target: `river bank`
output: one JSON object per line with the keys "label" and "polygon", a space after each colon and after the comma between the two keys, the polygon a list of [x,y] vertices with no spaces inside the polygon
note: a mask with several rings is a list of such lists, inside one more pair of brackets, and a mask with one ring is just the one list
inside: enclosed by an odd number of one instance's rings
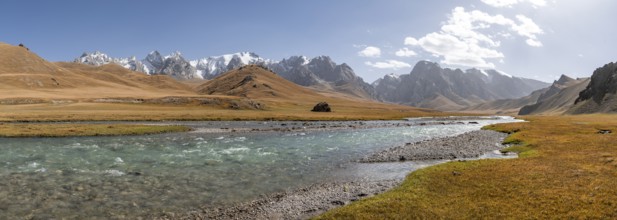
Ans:
{"label": "river bank", "polygon": [[[332,182],[316,184],[305,188],[264,196],[252,201],[225,207],[213,208],[208,207],[186,213],[164,213],[160,215],[151,217],[162,219],[204,218],[211,219],[306,219],[324,212],[333,208],[339,207],[360,199],[382,193],[397,186],[402,182],[403,178],[373,181],[369,180],[360,180],[345,182]],[[386,162],[399,161],[402,156],[407,160],[449,159],[478,157],[483,153],[500,149],[504,147],[500,144],[507,135],[503,133],[492,131],[480,130],[468,132],[457,136],[431,139],[411,144],[411,143],[382,150],[363,158],[358,162]],[[449,160],[438,160],[435,164],[445,162]]]}

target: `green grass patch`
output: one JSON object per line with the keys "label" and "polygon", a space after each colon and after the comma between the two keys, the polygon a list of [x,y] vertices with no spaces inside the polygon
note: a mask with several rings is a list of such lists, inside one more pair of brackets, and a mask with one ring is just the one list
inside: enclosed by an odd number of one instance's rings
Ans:
{"label": "green grass patch", "polygon": [[183,132],[190,131],[191,128],[184,126],[178,126],[172,125],[168,126],[148,125],[124,124],[34,124],[26,123],[22,124],[16,123],[5,123],[0,125],[0,137],[58,137],[81,136],[109,136],[132,135],[143,135],[164,133],[173,132]]}
{"label": "green grass patch", "polygon": [[402,185],[390,191],[370,198],[364,199],[326,213],[316,219],[613,219],[617,218],[617,151],[617,133],[599,134],[597,128],[617,130],[617,115],[585,115],[583,116],[563,116],[527,117],[528,123],[499,124],[485,128],[512,133],[506,142],[519,144],[505,150],[520,152],[520,158],[505,160],[484,160],[447,163],[416,171],[407,176]]}

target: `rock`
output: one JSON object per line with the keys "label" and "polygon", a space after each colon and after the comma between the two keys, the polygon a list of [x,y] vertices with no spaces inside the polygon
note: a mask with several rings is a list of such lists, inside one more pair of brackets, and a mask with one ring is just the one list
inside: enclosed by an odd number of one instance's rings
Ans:
{"label": "rock", "polygon": [[603,134],[609,134],[613,132],[610,130],[600,130],[596,133]]}
{"label": "rock", "polygon": [[345,202],[337,200],[335,201],[330,202],[334,205],[339,205],[340,206],[345,205]]}
{"label": "rock", "polygon": [[321,102],[314,106],[315,107],[311,110],[314,112],[331,112],[331,109],[328,103],[325,102]]}

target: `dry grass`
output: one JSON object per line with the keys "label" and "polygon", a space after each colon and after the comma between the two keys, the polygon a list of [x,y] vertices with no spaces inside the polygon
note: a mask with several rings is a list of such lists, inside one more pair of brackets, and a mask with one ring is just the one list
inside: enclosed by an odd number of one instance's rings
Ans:
{"label": "dry grass", "polygon": [[182,132],[189,131],[190,128],[183,126],[166,126],[144,125],[122,124],[40,124],[21,124],[5,123],[0,125],[0,137],[56,137],[79,136],[104,136],[127,135],[142,135],[163,133],[172,132]]}
{"label": "dry grass", "polygon": [[47,103],[23,105],[0,105],[0,121],[8,122],[15,121],[98,121],[111,120],[150,121],[173,120],[375,120],[398,119],[409,117],[432,116],[446,115],[443,113],[402,106],[359,103],[347,102],[342,105],[332,104],[334,112],[326,113],[311,112],[312,104],[279,103],[275,102],[266,102],[267,110],[235,110],[219,107],[189,105],[185,106],[165,105],[105,103],[77,103],[56,105]]}
{"label": "dry grass", "polygon": [[[317,219],[505,219],[617,219],[617,143],[617,134],[599,134],[598,129],[607,129],[617,132],[617,115],[588,115],[587,116],[545,117],[525,117],[530,123],[520,123],[497,125],[487,128],[514,133],[505,141],[521,145],[510,149],[522,152],[521,158],[508,160],[485,160],[447,163],[416,171],[409,175],[401,186],[387,193],[359,201],[327,213]],[[461,175],[452,175],[455,170]]]}

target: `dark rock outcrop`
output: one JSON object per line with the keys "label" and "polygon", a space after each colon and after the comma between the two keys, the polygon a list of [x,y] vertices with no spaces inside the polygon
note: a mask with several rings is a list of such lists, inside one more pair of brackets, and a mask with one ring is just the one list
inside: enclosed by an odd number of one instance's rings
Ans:
{"label": "dark rock outcrop", "polygon": [[575,101],[575,105],[567,112],[575,114],[600,113],[608,113],[617,112],[617,63],[612,62],[601,67],[595,70],[587,87],[579,93],[578,97]]}
{"label": "dark rock outcrop", "polygon": [[324,102],[319,102],[321,103],[316,104],[311,111],[316,112],[331,112],[331,109],[328,103]]}

